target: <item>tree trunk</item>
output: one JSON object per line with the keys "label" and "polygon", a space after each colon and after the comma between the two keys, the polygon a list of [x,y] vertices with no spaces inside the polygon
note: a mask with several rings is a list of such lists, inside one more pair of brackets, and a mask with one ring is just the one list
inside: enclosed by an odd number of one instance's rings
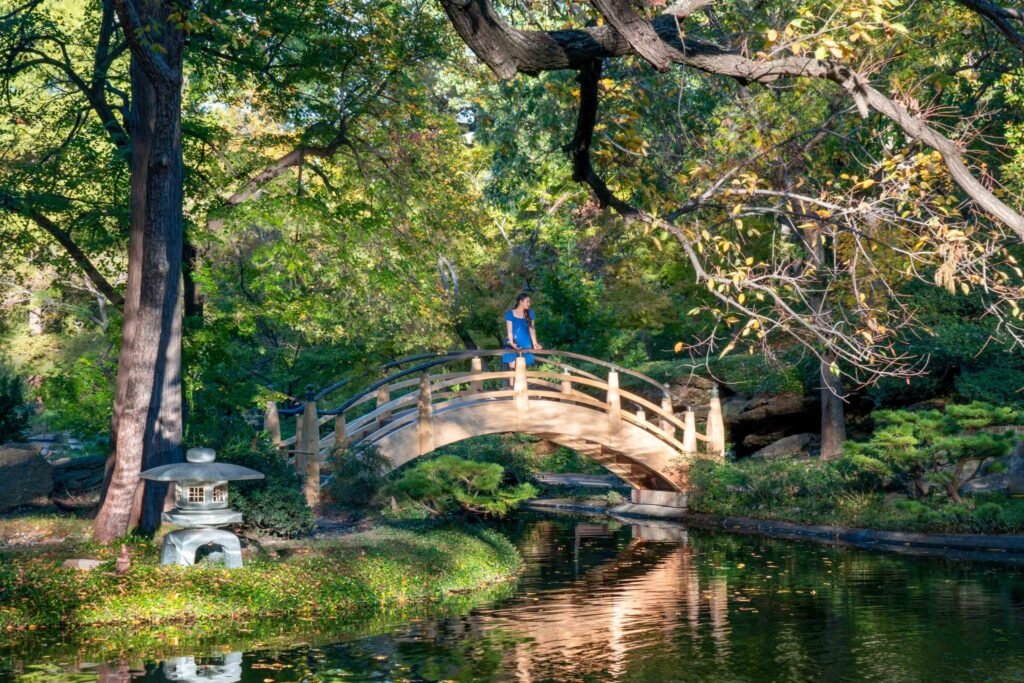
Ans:
{"label": "tree trunk", "polygon": [[845,411],[842,399],[842,382],[840,377],[831,371],[831,365],[835,358],[827,357],[820,362],[820,370],[821,386],[820,390],[821,404],[821,459],[833,459],[839,457],[842,452],[842,445],[846,438],[845,425]]}
{"label": "tree trunk", "polygon": [[[845,427],[845,408],[842,398],[842,377],[831,370],[836,359],[834,355],[827,352],[822,355],[819,365],[821,412],[820,432],[821,440],[820,458],[825,459],[839,458],[842,451],[842,445],[846,438]],[[799,228],[794,227],[794,235],[798,229],[809,261],[814,265],[820,278],[825,269],[826,253],[822,234],[817,227],[807,226]],[[818,320],[827,321],[832,320],[832,313],[824,297],[813,291],[808,296],[809,302],[814,309]],[[819,281],[820,288],[824,289],[826,283]]]}
{"label": "tree trunk", "polygon": [[[152,47],[129,37],[132,48],[131,75],[132,94],[131,131],[132,144],[131,175],[131,226],[124,322],[115,393],[113,426],[114,458],[109,485],[95,523],[95,538],[107,544],[140,524],[144,530],[156,529],[166,494],[166,485],[148,485],[143,496],[138,473],[143,469],[180,459],[181,422],[181,384],[182,162],[180,129],[183,35],[166,21],[172,5],[161,0],[145,0],[136,3],[140,25],[161,27],[164,66],[175,78],[156,82],[142,61],[153,59]],[[134,29],[127,14],[119,14],[126,35]]]}

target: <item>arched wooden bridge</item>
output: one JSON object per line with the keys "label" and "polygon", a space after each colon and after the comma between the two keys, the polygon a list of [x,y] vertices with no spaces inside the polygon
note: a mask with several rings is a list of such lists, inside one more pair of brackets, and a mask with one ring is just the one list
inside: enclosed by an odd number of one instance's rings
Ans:
{"label": "arched wooden bridge", "polygon": [[[392,373],[366,387],[336,407],[323,409],[316,407],[349,383],[342,381],[314,395],[311,389],[305,403],[283,409],[269,402],[265,418],[265,427],[279,447],[296,455],[296,466],[306,475],[307,497],[314,501],[318,495],[320,464],[334,448],[371,443],[397,467],[443,446],[476,436],[501,433],[523,433],[564,445],[596,461],[634,487],[634,502],[671,505],[685,489],[686,464],[698,454],[698,442],[703,442],[707,457],[722,458],[724,451],[724,428],[718,394],[712,396],[705,435],[698,432],[693,410],[675,416],[666,386],[645,375],[598,359],[568,352],[536,350],[537,368],[527,368],[523,357],[518,357],[513,371],[500,364],[501,350],[456,352],[407,358],[387,364],[383,369]],[[281,439],[281,416],[296,416],[296,436]],[[661,396],[660,405],[642,396]],[[501,370],[484,369],[488,360]],[[597,368],[593,373],[578,366]]]}

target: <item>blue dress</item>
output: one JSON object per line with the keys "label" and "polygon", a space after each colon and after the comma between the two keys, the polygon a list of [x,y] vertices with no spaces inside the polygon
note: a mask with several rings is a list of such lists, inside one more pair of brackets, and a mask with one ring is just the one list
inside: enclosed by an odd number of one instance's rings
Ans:
{"label": "blue dress", "polygon": [[[532,344],[529,322],[524,318],[517,318],[510,309],[505,314],[505,320],[512,322],[512,335],[514,343],[521,349],[532,349]],[[514,363],[518,354],[515,352],[502,354],[502,363]],[[534,354],[524,354],[527,365],[532,365],[534,362]],[[532,309],[528,309],[529,320],[535,320],[535,315]]]}

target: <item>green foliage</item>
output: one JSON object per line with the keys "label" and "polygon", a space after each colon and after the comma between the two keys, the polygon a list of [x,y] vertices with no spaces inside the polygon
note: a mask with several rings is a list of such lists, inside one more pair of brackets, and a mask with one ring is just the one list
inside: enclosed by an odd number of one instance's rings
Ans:
{"label": "green foliage", "polygon": [[355,447],[335,450],[331,456],[333,463],[331,480],[328,489],[328,493],[333,502],[345,508],[362,508],[371,504],[385,483],[386,475],[391,470],[391,461],[370,444],[363,444]]}
{"label": "green foliage", "polygon": [[499,434],[475,437],[454,443],[437,450],[435,456],[449,455],[466,460],[483,463],[495,463],[503,468],[506,480],[518,483],[527,481],[538,469],[537,459],[533,452],[534,439],[525,435],[509,434]]}
{"label": "green foliage", "polygon": [[265,439],[260,439],[254,444],[239,438],[218,453],[219,459],[255,469],[266,476],[261,480],[238,482],[232,483],[230,495],[231,506],[243,514],[243,524],[242,529],[256,533],[288,538],[303,536],[315,529],[315,518],[303,495],[300,477],[286,461],[282,453]]}
{"label": "green foliage", "polygon": [[552,452],[537,459],[536,470],[540,472],[563,473],[572,473],[602,475],[609,474],[608,470],[594,460],[582,455],[576,451],[565,447],[558,447]]}
{"label": "green foliage", "polygon": [[404,504],[408,502],[426,509],[433,516],[450,516],[458,512],[482,516],[502,517],[522,502],[536,495],[536,489],[530,484],[507,486],[503,484],[504,472],[499,464],[468,461],[451,455],[444,455],[433,459],[419,462],[404,472],[394,485],[394,490]]}
{"label": "green foliage", "polygon": [[21,379],[7,363],[0,359],[0,443],[19,440],[23,436],[32,412],[32,407],[26,403],[23,383]]}
{"label": "green foliage", "polygon": [[60,364],[44,377],[38,392],[46,407],[45,417],[50,428],[57,430],[66,430],[77,436],[107,443],[111,434],[116,360],[109,355],[86,354],[70,362]]}
{"label": "green foliage", "polygon": [[621,505],[628,501],[625,497],[617,491],[613,490],[609,490],[605,496],[607,506],[611,508]]}
{"label": "green foliage", "polygon": [[871,438],[863,443],[848,442],[844,447],[848,457],[873,459],[885,463],[907,482],[912,483],[915,495],[924,495],[930,483],[941,486],[953,500],[960,499],[957,491],[964,482],[961,478],[970,460],[980,462],[1008,454],[1013,441],[1012,435],[977,430],[992,426],[1016,424],[1021,418],[1021,412],[1009,407],[975,402],[967,405],[949,405],[944,413],[936,410],[920,411],[876,411],[872,415],[876,428]]}
{"label": "green foliage", "polygon": [[690,510],[728,516],[742,516],[822,525],[929,532],[1002,533],[1024,531],[1024,501],[999,494],[989,494],[964,503],[954,502],[947,497],[908,498],[887,492],[881,487],[890,479],[885,464],[861,455],[847,455],[836,461],[764,461],[748,460],[737,463],[697,462],[691,469]]}

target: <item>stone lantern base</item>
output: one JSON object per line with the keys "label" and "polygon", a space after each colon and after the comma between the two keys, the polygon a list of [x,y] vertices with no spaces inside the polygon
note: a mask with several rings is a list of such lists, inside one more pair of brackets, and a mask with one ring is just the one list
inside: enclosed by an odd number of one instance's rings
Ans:
{"label": "stone lantern base", "polygon": [[173,531],[164,537],[161,556],[161,564],[166,565],[176,564],[186,566],[195,565],[195,556],[198,549],[211,544],[220,547],[224,556],[224,563],[227,568],[239,568],[243,566],[239,538],[231,532],[215,528],[193,528]]}

